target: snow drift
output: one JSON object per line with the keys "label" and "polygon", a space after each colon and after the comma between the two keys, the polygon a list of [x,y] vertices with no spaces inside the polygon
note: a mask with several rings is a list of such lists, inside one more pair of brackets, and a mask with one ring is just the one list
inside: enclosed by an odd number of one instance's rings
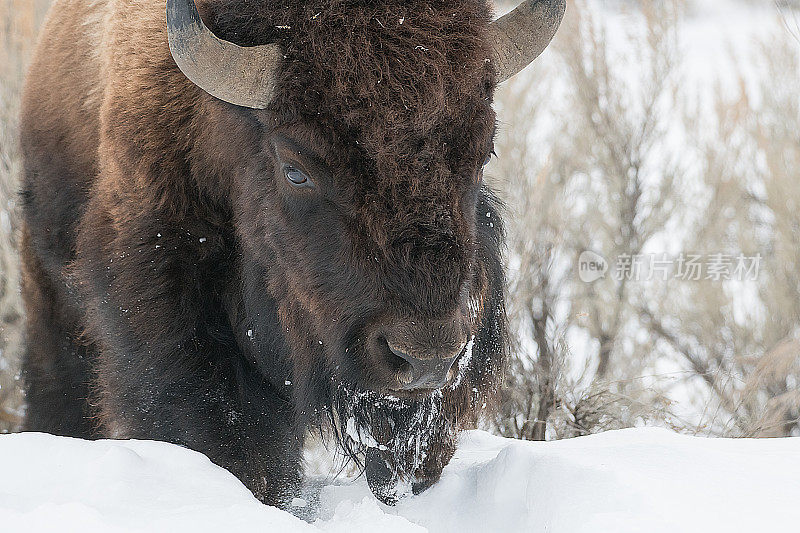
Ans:
{"label": "snow drift", "polygon": [[706,439],[682,436],[658,429],[634,429],[550,443],[517,442],[476,431],[463,434],[457,455],[445,470],[441,482],[422,495],[404,500],[392,509],[377,503],[363,479],[327,486],[307,500],[315,502],[314,509],[305,508],[306,500],[295,500],[297,511],[312,517],[309,522],[259,503],[235,477],[213,464],[201,454],[169,444],[145,441],[88,441],[37,434],[0,435],[0,522],[4,531],[128,531],[211,532],[250,531],[433,532],[546,531],[550,532],[713,531],[793,530],[800,521],[800,438],[767,440]]}

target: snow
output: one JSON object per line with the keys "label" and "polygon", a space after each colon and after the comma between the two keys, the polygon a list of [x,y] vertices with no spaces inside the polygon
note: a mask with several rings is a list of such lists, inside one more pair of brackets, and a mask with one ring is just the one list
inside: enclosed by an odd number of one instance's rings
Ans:
{"label": "snow", "polygon": [[0,521],[5,531],[88,531],[107,532],[150,531],[246,531],[254,524],[272,527],[279,531],[303,531],[306,526],[301,520],[279,510],[261,505],[239,481],[224,470],[215,466],[204,455],[169,444],[144,441],[89,441],[32,433],[0,436]]}
{"label": "snow", "polygon": [[438,484],[419,496],[406,498],[395,507],[382,506],[370,493],[363,478],[328,484],[317,495],[294,499],[293,508],[310,516],[310,522],[257,502],[235,477],[210,462],[204,455],[173,445],[146,441],[89,441],[31,433],[0,436],[0,521],[5,531],[68,531],[127,532],[134,531],[207,532],[267,531],[296,532],[476,532],[497,531],[558,532],[637,531],[728,532],[793,530],[800,521],[800,438],[749,440],[711,439],[678,435],[662,429],[631,429],[569,440],[536,443],[508,440],[477,431],[463,433],[459,450]]}

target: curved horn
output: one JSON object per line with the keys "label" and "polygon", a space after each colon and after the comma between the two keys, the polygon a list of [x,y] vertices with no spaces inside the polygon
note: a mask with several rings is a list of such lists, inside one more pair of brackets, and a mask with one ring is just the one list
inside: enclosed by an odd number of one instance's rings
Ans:
{"label": "curved horn", "polygon": [[512,11],[490,24],[490,36],[498,82],[505,81],[519,72],[540,55],[552,40],[560,24],[566,10],[566,0],[526,0]]}
{"label": "curved horn", "polygon": [[210,95],[229,103],[250,108],[265,109],[273,96],[277,67],[282,56],[280,49],[277,45],[266,45],[250,47],[242,47],[216,37],[204,24],[193,0],[167,0],[167,25],[169,44],[173,59],[187,78]]}

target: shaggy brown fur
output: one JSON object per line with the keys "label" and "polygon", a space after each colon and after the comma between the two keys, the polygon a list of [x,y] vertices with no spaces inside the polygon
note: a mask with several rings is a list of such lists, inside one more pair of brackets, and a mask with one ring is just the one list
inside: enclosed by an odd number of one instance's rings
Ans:
{"label": "shaggy brown fur", "polygon": [[[26,428],[78,436],[162,439],[198,449],[239,476],[262,501],[282,505],[292,499],[300,478],[299,456],[305,431],[332,420],[345,449],[357,458],[374,439],[380,446],[367,450],[369,481],[380,498],[392,502],[397,481],[414,482],[418,491],[435,482],[454,451],[456,429],[472,424],[496,387],[504,351],[503,277],[500,263],[501,225],[493,197],[481,184],[481,167],[491,149],[494,120],[491,103],[494,86],[486,34],[491,15],[486,0],[302,1],[209,0],[199,4],[209,25],[222,37],[245,45],[278,42],[285,51],[275,98],[266,111],[247,110],[216,100],[188,81],[173,63],[167,44],[163,0],[56,0],[29,76],[22,121],[25,168],[25,237],[23,241],[29,348],[24,368],[29,402]],[[457,362],[456,377],[441,390],[395,397],[399,361],[386,350],[386,338],[398,339],[406,350],[429,353],[456,347],[465,334],[474,339]],[[309,174],[315,187],[294,188],[283,175],[287,164]],[[342,430],[349,423],[364,439]]]}

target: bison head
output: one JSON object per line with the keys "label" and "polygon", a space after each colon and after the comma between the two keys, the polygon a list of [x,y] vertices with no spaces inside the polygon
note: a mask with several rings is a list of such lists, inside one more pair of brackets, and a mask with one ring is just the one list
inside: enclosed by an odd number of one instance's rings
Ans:
{"label": "bison head", "polygon": [[456,428],[473,420],[496,386],[503,355],[503,278],[499,255],[502,229],[493,197],[482,181],[483,167],[491,157],[495,118],[491,105],[495,84],[513,75],[538,55],[551,39],[563,13],[563,0],[530,0],[493,24],[486,1],[410,2],[309,1],[285,8],[266,2],[248,8],[244,0],[217,1],[207,6],[217,36],[204,25],[192,0],[168,0],[168,26],[173,58],[187,77],[206,92],[224,102],[257,132],[257,140],[241,147],[242,164],[229,170],[235,175],[234,198],[238,237],[255,265],[245,299],[252,315],[268,308],[257,302],[270,301],[277,311],[274,332],[289,347],[281,357],[271,337],[254,356],[270,374],[284,364],[300,416],[327,413],[345,450],[356,458],[366,451],[368,480],[375,493],[385,501],[397,499],[402,485],[421,490],[436,480],[453,453]]}

